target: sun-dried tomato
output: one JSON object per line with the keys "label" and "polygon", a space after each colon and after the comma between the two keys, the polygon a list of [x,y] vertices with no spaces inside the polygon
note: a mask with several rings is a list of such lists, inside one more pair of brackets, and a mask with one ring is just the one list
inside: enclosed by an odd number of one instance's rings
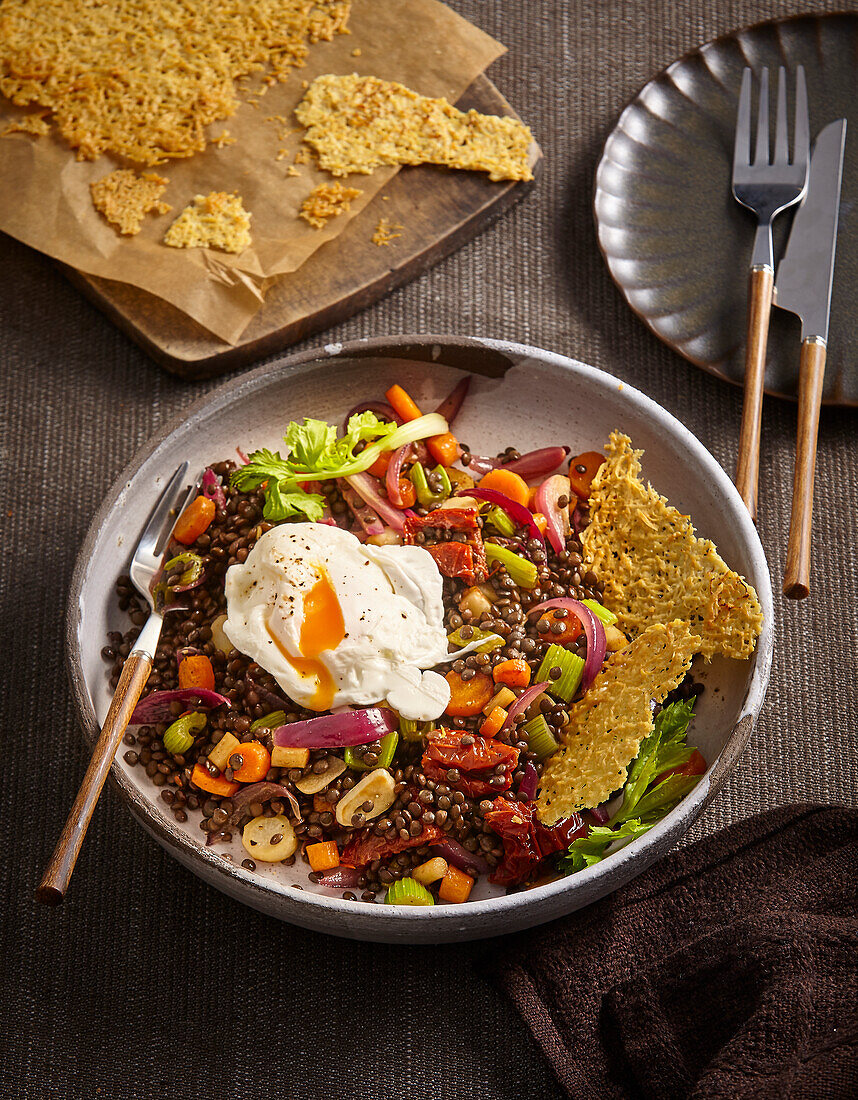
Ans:
{"label": "sun-dried tomato", "polygon": [[376,834],[369,828],[354,833],[341,853],[341,861],[349,866],[361,867],[375,860],[382,860],[411,847],[435,843],[444,837],[442,830],[435,825],[424,825],[421,833],[417,837],[410,836],[404,839],[399,836],[391,840]]}
{"label": "sun-dried tomato", "polygon": [[[463,735],[457,731],[445,731],[430,739],[422,758],[422,770],[428,778],[448,785],[474,799],[497,794],[499,790],[508,789],[512,782],[512,775],[518,763],[519,750],[494,739],[486,739],[472,734],[473,744],[462,744]],[[457,769],[460,778],[452,780],[447,776],[450,769]],[[503,785],[499,782],[491,783],[491,779],[503,781]],[[502,772],[495,771],[500,767]]]}
{"label": "sun-dried tomato", "polygon": [[532,874],[545,857],[568,847],[572,840],[586,833],[587,828],[579,814],[574,814],[550,827],[544,825],[537,819],[534,803],[524,803],[499,796],[493,802],[491,810],[484,815],[485,822],[503,839],[504,859],[490,876],[490,881],[502,885],[509,885],[521,882]]}
{"label": "sun-dried tomato", "polygon": [[479,526],[477,509],[472,508],[439,508],[424,516],[410,515],[404,520],[403,543],[414,544],[416,533],[425,529],[432,529],[438,532],[460,532],[466,536],[461,540],[441,540],[425,547],[435,559],[440,571],[445,575],[460,578],[470,584],[480,583],[488,578],[488,565]]}
{"label": "sun-dried tomato", "polygon": [[440,572],[447,577],[457,577],[470,582],[475,575],[474,566],[473,550],[467,543],[451,542],[443,542],[424,546],[435,561]]}
{"label": "sun-dried tomato", "polygon": [[404,542],[413,542],[413,532],[427,528],[463,531],[478,530],[477,513],[476,508],[442,508],[431,511],[424,516],[411,515],[406,518],[404,526]]}

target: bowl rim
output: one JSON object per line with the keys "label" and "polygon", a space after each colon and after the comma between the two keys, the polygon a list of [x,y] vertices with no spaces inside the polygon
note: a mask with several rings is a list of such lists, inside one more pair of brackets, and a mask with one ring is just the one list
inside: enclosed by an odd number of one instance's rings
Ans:
{"label": "bowl rim", "polygon": [[[614,384],[646,415],[668,427],[681,445],[691,451],[708,472],[731,507],[731,516],[750,551],[765,622],[753,656],[752,674],[739,709],[741,714],[712,766],[700,782],[669,814],[638,840],[613,854],[611,859],[564,878],[524,891],[470,902],[463,906],[401,907],[395,913],[396,923],[417,929],[429,922],[440,935],[462,931],[467,913],[475,920],[532,909],[530,925],[540,923],[538,902],[564,894],[574,897],[595,880],[605,879],[603,897],[646,868],[683,835],[718,792],[749,739],[765,698],[773,653],[773,616],[770,572],[759,535],[733,483],[711,453],[673,414],[623,379],[565,355],[521,343],[478,337],[407,333],[319,345],[263,365],[224,382],[175,415],[136,451],[113,481],[90,524],[75,562],[67,599],[64,630],[66,666],[78,720],[86,745],[91,749],[100,730],[83,671],[78,629],[82,594],[93,549],[110,514],[139,471],[168,437],[202,412],[212,412],[303,367],[334,358],[392,357],[421,346],[431,349],[431,361],[441,362],[443,349],[477,349],[557,367],[602,384]],[[289,910],[282,919],[313,927],[312,913],[340,913],[344,919],[343,935],[348,933],[351,917],[376,919],[389,928],[394,915],[383,910],[374,918],[367,903],[297,891],[292,884],[257,879],[252,872],[191,841],[158,810],[156,802],[137,789],[114,759],[108,778],[145,830],[191,871],[195,862],[209,869],[204,880],[247,903],[266,910],[266,900],[275,899]]]}

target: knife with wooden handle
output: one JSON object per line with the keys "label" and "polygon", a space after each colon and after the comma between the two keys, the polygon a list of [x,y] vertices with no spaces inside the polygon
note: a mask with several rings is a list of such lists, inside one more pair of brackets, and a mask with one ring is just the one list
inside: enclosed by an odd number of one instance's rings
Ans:
{"label": "knife with wooden handle", "polygon": [[812,153],[806,194],[795,216],[786,251],[777,271],[775,305],[798,315],[802,321],[797,442],[789,541],[783,587],[784,596],[801,600],[809,595],[811,528],[818,429],[826,355],[846,129],[846,119],[841,119],[826,126],[817,137]]}

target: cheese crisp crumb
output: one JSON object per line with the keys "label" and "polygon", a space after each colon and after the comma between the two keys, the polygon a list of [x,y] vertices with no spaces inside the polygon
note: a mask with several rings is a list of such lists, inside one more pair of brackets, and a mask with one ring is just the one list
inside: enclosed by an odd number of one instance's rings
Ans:
{"label": "cheese crisp crumb", "polygon": [[323,228],[329,220],[349,210],[351,202],[363,193],[359,189],[343,187],[340,183],[318,184],[303,202],[299,215],[315,228]]}
{"label": "cheese crisp crumb", "polygon": [[169,204],[159,201],[168,184],[168,180],[154,173],[139,175],[131,169],[117,169],[90,185],[93,204],[98,212],[123,235],[134,235],[140,231],[144,216],[148,213],[164,214],[172,209]]}
{"label": "cheese crisp crumb", "polygon": [[109,150],[143,166],[161,163],[165,158],[188,157],[206,148],[206,125],[234,114],[238,105],[235,81],[268,65],[274,78],[284,81],[292,68],[304,64],[310,44],[345,32],[351,0],[194,0],[113,0],[109,3],[74,0],[18,0],[0,5],[0,91],[19,107],[33,102],[51,110],[60,132],[81,159],[94,159]]}
{"label": "cheese crisp crumb", "polygon": [[701,637],[700,652],[708,659],[717,653],[741,660],[751,655],[762,627],[762,612],[756,592],[743,578],[726,566],[712,542],[696,536],[690,517],[681,513],[641,478],[641,450],[633,450],[629,438],[614,431],[606,448],[607,458],[591,484],[590,521],[581,538],[587,560],[605,584],[603,603],[619,617],[618,627],[634,638],[650,624],[682,619]]}
{"label": "cheese crisp crumb", "polygon": [[241,253],[251,244],[250,215],[244,208],[239,195],[220,192],[213,192],[205,196],[197,195],[190,206],[185,208],[166,233],[164,243],[175,248],[211,247],[233,253]]}
{"label": "cheese crisp crumb", "polygon": [[571,708],[569,721],[562,734],[563,745],[547,762],[541,778],[536,811],[543,822],[551,824],[579,810],[601,804],[625,782],[629,765],[638,754],[641,742],[652,733],[654,723],[651,701],[661,702],[683,679],[701,642],[683,621],[675,621],[667,625],[653,624],[624,649],[611,655],[583,697]]}
{"label": "cheese crisp crumb", "polygon": [[300,170],[293,165],[287,167],[285,174],[288,177],[297,177],[301,175]]}
{"label": "cheese crisp crumb", "polygon": [[19,132],[40,136],[48,134],[51,129],[46,117],[47,111],[31,113],[13,121],[3,130],[1,136],[5,136]]}
{"label": "cheese crisp crumb", "polygon": [[401,230],[403,226],[392,224],[389,218],[382,216],[379,220],[371,239],[374,244],[380,247],[390,245],[391,241],[402,236],[402,232],[393,232],[393,230]]}
{"label": "cheese crisp crumb", "polygon": [[212,143],[219,148],[233,144],[236,142],[236,138],[230,135],[228,130],[224,130],[221,134],[212,139]]}
{"label": "cheese crisp crumb", "polygon": [[355,74],[343,76],[328,74],[315,79],[296,109],[297,119],[307,128],[306,141],[317,151],[320,166],[337,177],[353,173],[369,174],[378,166],[428,163],[488,173],[491,180],[532,180],[527,152],[533,139],[529,128],[514,118],[483,115],[475,111],[461,112],[442,98],[432,99],[419,95],[400,84]]}

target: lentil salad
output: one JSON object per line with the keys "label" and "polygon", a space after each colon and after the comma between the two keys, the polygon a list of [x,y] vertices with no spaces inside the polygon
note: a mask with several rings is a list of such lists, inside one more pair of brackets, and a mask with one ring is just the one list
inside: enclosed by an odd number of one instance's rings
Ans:
{"label": "lentil salad", "polygon": [[[248,854],[242,865],[254,872],[260,862],[307,865],[307,879],[356,900],[422,905],[467,900],[475,880],[483,876],[506,889],[518,889],[591,863],[653,823],[626,816],[618,823],[608,807],[596,806],[547,828],[534,815],[534,798],[545,761],[559,745],[573,702],[586,687],[584,668],[593,653],[594,624],[604,639],[599,662],[626,642],[601,604],[603,583],[584,561],[579,533],[587,526],[587,489],[603,457],[592,452],[569,459],[570,447],[552,446],[522,456],[512,445],[491,458],[473,454],[446,430],[383,452],[358,475],[305,479],[302,490],[316,498],[313,519],[354,533],[368,545],[415,545],[430,552],[443,578],[444,627],[451,651],[464,651],[449,666],[450,703],[437,723],[385,717],[374,739],[332,747],[292,745],[288,733],[322,720],[318,711],[297,705],[267,669],[231,645],[224,632],[226,573],[245,564],[259,541],[274,528],[310,517],[308,513],[284,516],[270,492],[274,475],[257,456],[215,462],[205,473],[197,515],[179,517],[165,565],[161,599],[170,608],[143,701],[167,698],[170,711],[126,734],[126,763],[144,769],[179,823],[197,815],[206,844],[215,848],[240,835]],[[703,689],[688,677],[664,702],[665,725],[680,730],[674,773],[683,780],[680,798],[706,768],[700,754],[683,746],[694,697]],[[127,576],[117,581],[118,606],[130,616],[130,630],[110,635],[104,651],[114,686],[146,613]],[[393,425],[414,422],[422,414],[395,386],[386,398],[355,411]],[[368,781],[382,771],[390,777],[390,802],[377,814],[374,797],[359,798]],[[448,425],[464,399],[467,386],[460,386],[438,410]],[[225,702],[208,706],[164,692],[213,691]],[[672,797],[650,811],[661,816],[679,799]],[[664,782],[666,768],[648,775]]]}

